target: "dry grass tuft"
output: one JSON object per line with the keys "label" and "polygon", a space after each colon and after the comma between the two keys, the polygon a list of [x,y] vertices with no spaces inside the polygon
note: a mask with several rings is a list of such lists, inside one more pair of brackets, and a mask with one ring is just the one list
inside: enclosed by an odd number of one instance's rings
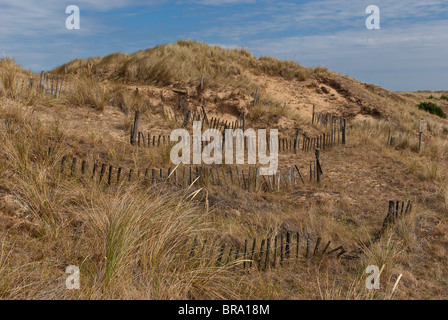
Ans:
{"label": "dry grass tuft", "polygon": [[149,110],[150,106],[150,103],[148,99],[136,91],[132,91],[120,85],[114,85],[110,90],[110,95],[112,96],[111,103],[127,114],[128,113],[135,110],[144,111]]}
{"label": "dry grass tuft", "polygon": [[188,85],[197,87],[200,83],[201,76],[204,76],[206,87],[213,89],[229,86],[236,87],[252,92],[255,86],[243,73],[246,68],[256,74],[263,74],[281,77],[288,80],[295,79],[302,81],[308,79],[314,74],[328,72],[325,67],[310,69],[302,67],[295,62],[289,61],[283,61],[268,57],[261,57],[257,59],[248,51],[244,49],[225,49],[218,46],[210,46],[204,43],[188,40],[181,40],[173,44],[159,46],[131,54],[117,53],[101,58],[93,58],[86,60],[78,59],[54,69],[55,73],[64,73],[66,68],[70,74],[90,73],[113,80],[122,80],[129,83],[156,84],[162,86],[174,85],[180,87]]}
{"label": "dry grass tuft", "polygon": [[68,104],[83,107],[88,107],[96,109],[100,111],[104,110],[105,106],[110,102],[110,94],[106,87],[99,82],[96,78],[88,77],[82,75],[80,76],[76,76],[72,78],[73,89],[69,91],[65,97]]}

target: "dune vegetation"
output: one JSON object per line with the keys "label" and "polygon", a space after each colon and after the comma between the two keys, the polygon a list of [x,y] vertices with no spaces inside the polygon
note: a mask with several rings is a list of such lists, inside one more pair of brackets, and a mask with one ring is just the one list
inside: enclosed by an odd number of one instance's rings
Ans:
{"label": "dune vegetation", "polygon": [[[50,97],[35,88],[41,76],[25,70],[8,57],[0,61],[0,299],[448,299],[448,262],[446,258],[448,245],[448,121],[418,108],[419,103],[431,101],[429,92],[396,93],[329,71],[324,67],[306,68],[294,62],[254,56],[246,49],[226,49],[192,41],[181,41],[129,54],[117,53],[108,56],[74,60],[52,70],[47,75],[66,79],[68,84],[59,97]],[[156,183],[143,179],[122,182],[110,186],[88,176],[61,170],[61,160],[66,154],[93,163],[107,163],[137,170],[147,168],[174,168],[169,159],[170,147],[140,147],[128,143],[135,110],[140,111],[141,130],[156,135],[169,134],[184,118],[187,111],[200,111],[202,106],[209,116],[234,121],[246,112],[248,128],[279,128],[280,137],[293,138],[297,130],[307,137],[323,133],[329,128],[312,122],[312,110],[344,117],[348,120],[347,144],[322,150],[323,182],[308,181],[309,163],[314,160],[314,153],[281,153],[278,159],[281,167],[297,165],[305,174],[306,183],[278,191],[244,190],[231,183],[180,186],[161,179]],[[284,231],[322,237],[323,245],[332,240],[331,250],[341,245],[350,253],[363,252],[352,259],[319,254],[308,259],[292,259],[275,268],[259,269],[256,260],[241,256],[216,264],[223,241],[241,249],[247,239],[272,239]],[[387,214],[389,200],[412,201],[413,211],[390,226],[378,241],[372,241]],[[381,290],[366,289],[366,267],[376,264],[381,270]],[[80,290],[67,290],[65,269],[69,264],[80,267]],[[424,118],[428,125],[423,137],[423,150],[419,153],[418,122]],[[447,114],[448,102],[440,98],[436,104]],[[254,261],[254,268],[243,270],[241,266]],[[439,97],[447,91],[431,94]],[[27,84],[34,78],[34,87]],[[254,103],[256,91],[259,99]]]}

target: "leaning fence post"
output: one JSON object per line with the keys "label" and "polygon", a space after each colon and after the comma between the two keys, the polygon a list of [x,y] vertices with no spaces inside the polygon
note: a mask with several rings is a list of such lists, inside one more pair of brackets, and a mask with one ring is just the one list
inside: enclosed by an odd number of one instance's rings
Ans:
{"label": "leaning fence post", "polygon": [[395,201],[389,201],[389,208],[388,213],[383,223],[383,226],[381,232],[385,230],[389,224],[393,219],[395,215],[395,209],[396,205]]}
{"label": "leaning fence post", "polygon": [[312,235],[308,234],[307,240],[306,255],[307,260],[310,256],[310,252],[311,240],[311,236]]}
{"label": "leaning fence post", "polygon": [[113,166],[111,165],[109,166],[108,179],[108,185],[111,185],[111,181],[112,177]]}
{"label": "leaning fence post", "polygon": [[106,168],[106,164],[103,163],[101,167],[100,176],[100,177],[99,181],[102,182],[102,178],[103,179]]}
{"label": "leaning fence post", "polygon": [[318,237],[315,247],[313,254],[314,257],[317,253],[318,253],[320,245],[322,239],[319,237]]}
{"label": "leaning fence post", "polygon": [[315,105],[313,105],[313,109],[312,120],[312,124],[314,124],[315,120]]}
{"label": "leaning fence post", "polygon": [[392,200],[389,203],[389,209],[388,216],[391,217],[395,216],[395,214],[396,202]]}
{"label": "leaning fence post", "polygon": [[45,80],[44,75],[44,71],[41,71],[40,78],[40,86],[39,91],[40,89],[43,93],[44,83]]}
{"label": "leaning fence post", "polygon": [[322,172],[320,154],[320,149],[316,149],[316,154],[317,174],[317,182],[320,183],[321,183],[322,179]]}
{"label": "leaning fence post", "polygon": [[329,241],[322,252],[322,255],[324,255],[328,249],[331,243],[331,241]]}
{"label": "leaning fence post", "polygon": [[135,145],[137,138],[138,134],[139,134],[138,130],[139,116],[139,111],[137,110],[136,109],[135,114],[134,123],[132,131],[131,140],[131,144],[134,145]]}
{"label": "leaning fence post", "polygon": [[86,167],[86,161],[84,160],[82,160],[81,169],[81,174],[84,175]]}
{"label": "leaning fence post", "polygon": [[96,177],[95,176],[97,169],[97,165],[95,162],[92,169],[92,178],[91,176],[92,180]]}
{"label": "leaning fence post", "polygon": [[75,157],[73,157],[71,169],[70,175],[73,176],[75,173],[77,161],[77,158]]}
{"label": "leaning fence post", "polygon": [[295,165],[295,167],[300,177],[303,184],[305,184],[303,177],[297,165]]}
{"label": "leaning fence post", "polygon": [[243,112],[243,134],[246,130],[246,114],[247,113]]}
{"label": "leaning fence post", "polygon": [[244,248],[244,258],[243,269],[246,269],[247,252],[248,246],[248,241],[246,238]]}
{"label": "leaning fence post", "polygon": [[67,156],[63,156],[61,161],[60,172],[63,173],[64,169],[64,167]]}
{"label": "leaning fence post", "polygon": [[205,110],[204,105],[202,105],[201,108],[203,113],[203,117],[208,126],[210,126],[210,123]]}
{"label": "leaning fence post", "polygon": [[217,261],[216,265],[219,265],[220,264],[226,248],[226,243],[223,243],[220,249],[220,250]]}
{"label": "leaning fence post", "polygon": [[231,261],[231,259],[233,251],[234,246],[232,243],[229,251],[227,260],[226,264],[229,264]]}
{"label": "leaning fence post", "polygon": [[191,116],[191,112],[189,109],[184,119],[184,121],[182,125],[182,128],[184,128],[188,126],[190,121]]}
{"label": "leaning fence post", "polygon": [[297,130],[296,134],[296,138],[294,147],[295,153],[298,153],[299,148],[300,136],[300,130]]}
{"label": "leaning fence post", "polygon": [[257,104],[259,99],[258,98],[258,89],[257,87],[256,92],[254,98],[254,106]]}
{"label": "leaning fence post", "polygon": [[264,269],[267,270],[269,268],[270,252],[270,247],[271,239],[269,238],[267,239],[266,248],[266,256]]}
{"label": "leaning fence post", "polygon": [[264,248],[266,241],[264,238],[261,243],[260,252],[258,259],[258,269],[261,270],[262,266],[264,252]]}
{"label": "leaning fence post", "polygon": [[251,252],[251,258],[249,268],[253,268],[252,267],[254,260],[255,253],[256,243],[256,237],[255,239],[254,237],[253,244]]}
{"label": "leaning fence post", "polygon": [[422,122],[420,119],[419,124],[419,153],[421,153],[422,149],[422,141],[423,135]]}

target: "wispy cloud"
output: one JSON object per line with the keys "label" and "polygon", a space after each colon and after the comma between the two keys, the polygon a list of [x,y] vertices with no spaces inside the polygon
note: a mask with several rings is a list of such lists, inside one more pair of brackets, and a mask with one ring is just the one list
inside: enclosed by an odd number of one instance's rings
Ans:
{"label": "wispy cloud", "polygon": [[[121,0],[102,1],[98,0],[80,0],[75,2],[81,8],[81,30],[74,31],[65,29],[65,6],[75,4],[70,1],[45,0],[37,1],[23,0],[19,2],[0,1],[0,49],[16,57],[22,64],[35,70],[51,68],[79,56],[83,57],[106,54],[118,51],[134,51],[158,44],[175,41],[181,38],[190,38],[211,43],[221,43],[230,47],[247,47],[259,55],[273,55],[279,58],[295,59],[305,65],[315,65],[324,64],[336,71],[358,76],[361,80],[381,83],[392,89],[415,89],[425,81],[427,88],[440,88],[440,78],[447,84],[448,79],[440,70],[448,74],[446,58],[447,54],[448,6],[445,0],[428,0],[424,2],[413,0],[388,1],[384,0],[321,0],[317,1],[231,0],[133,0],[129,1]],[[365,30],[366,7],[372,4],[379,6],[381,13],[381,30]],[[433,78],[428,70],[433,70]]]}

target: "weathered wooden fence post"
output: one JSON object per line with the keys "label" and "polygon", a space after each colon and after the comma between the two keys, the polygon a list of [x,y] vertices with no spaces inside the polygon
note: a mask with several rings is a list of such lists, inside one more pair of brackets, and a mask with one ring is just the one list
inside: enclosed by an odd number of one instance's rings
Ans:
{"label": "weathered wooden fence post", "polygon": [[423,132],[419,132],[419,153],[421,153],[422,149],[422,144]]}
{"label": "weathered wooden fence post", "polygon": [[423,136],[423,128],[422,124],[423,122],[421,119],[419,122],[419,153],[421,153],[422,149],[422,144],[423,140],[422,142]]}
{"label": "weathered wooden fence post", "polygon": [[246,114],[247,113],[243,112],[243,134],[246,130]]}
{"label": "weathered wooden fence post", "polygon": [[205,110],[204,105],[202,105],[201,108],[203,113],[203,117],[208,126],[210,126],[210,123]]}
{"label": "weathered wooden fence post", "polygon": [[40,86],[39,90],[43,91],[42,92],[43,94],[44,90],[45,80],[45,75],[44,71],[41,71],[40,80]]}
{"label": "weathered wooden fence post", "polygon": [[135,145],[136,141],[137,141],[137,137],[139,133],[138,131],[139,117],[139,112],[137,109],[135,112],[134,124],[131,131],[131,144],[134,145]]}
{"label": "weathered wooden fence post", "polygon": [[75,175],[76,166],[77,162],[77,158],[75,157],[73,157],[72,161],[71,172],[70,170],[70,175],[73,176]]}
{"label": "weathered wooden fence post", "polygon": [[316,155],[317,175],[317,182],[320,183],[321,183],[322,179],[322,171],[321,164],[320,153],[320,149],[316,149],[315,153]]}
{"label": "weathered wooden fence post", "polygon": [[295,143],[294,147],[295,153],[298,153],[300,140],[300,130],[297,130]]}
{"label": "weathered wooden fence post", "polygon": [[313,126],[314,125],[315,119],[315,105],[313,105],[312,121]]}
{"label": "weathered wooden fence post", "polygon": [[189,109],[186,115],[183,123],[182,126],[184,128],[188,126],[191,118],[191,112]]}
{"label": "weathered wooden fence post", "polygon": [[395,211],[396,203],[395,201],[389,201],[389,210],[386,218],[383,225],[383,229],[385,229],[387,226],[393,219],[395,215]]}
{"label": "weathered wooden fence post", "polygon": [[270,246],[271,240],[269,237],[266,242],[266,250],[264,270],[267,270],[269,267],[270,254],[270,250],[271,244]]}

